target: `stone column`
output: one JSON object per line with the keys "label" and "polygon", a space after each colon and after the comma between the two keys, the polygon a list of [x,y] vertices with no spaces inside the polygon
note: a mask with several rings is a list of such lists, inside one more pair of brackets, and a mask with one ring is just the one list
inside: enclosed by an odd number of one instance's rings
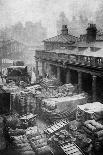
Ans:
{"label": "stone column", "polygon": [[96,100],[96,80],[97,76],[93,75],[92,78],[92,99],[94,103]]}
{"label": "stone column", "polygon": [[39,75],[38,64],[38,60],[36,60],[36,81],[38,79]]}
{"label": "stone column", "polygon": [[2,58],[0,58],[0,70],[2,73]]}
{"label": "stone column", "polygon": [[78,90],[80,94],[82,90],[82,72],[78,72]]}
{"label": "stone column", "polygon": [[48,77],[51,77],[51,67],[49,62],[46,63],[47,67],[46,65],[47,72],[46,70]]}
{"label": "stone column", "polygon": [[42,61],[42,75],[44,79],[45,77],[45,68],[44,70],[45,61]]}
{"label": "stone column", "polygon": [[57,66],[57,78],[60,82],[60,68],[61,67]]}
{"label": "stone column", "polygon": [[70,69],[68,69],[66,75],[66,82],[67,84],[71,83],[71,76]]}

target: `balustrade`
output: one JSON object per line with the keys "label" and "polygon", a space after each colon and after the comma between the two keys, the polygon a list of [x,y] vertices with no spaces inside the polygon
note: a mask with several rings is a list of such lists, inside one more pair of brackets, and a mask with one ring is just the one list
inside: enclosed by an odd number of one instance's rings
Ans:
{"label": "balustrade", "polygon": [[99,57],[95,58],[97,57],[89,56],[80,55],[70,54],[60,53],[48,52],[40,51],[36,51],[36,58],[41,59],[42,61],[42,59],[46,60],[50,61],[48,60],[56,61],[60,62],[64,64],[67,62],[70,64],[81,65],[89,66],[94,67],[103,67],[103,58]]}
{"label": "balustrade", "polygon": [[90,66],[91,64],[90,60],[91,60],[89,56],[87,58],[87,65]]}
{"label": "balustrade", "polygon": [[86,65],[87,65],[87,56],[83,56],[83,64]]}
{"label": "balustrade", "polygon": [[76,55],[73,55],[73,54],[69,56],[69,63],[76,63]]}
{"label": "balustrade", "polygon": [[83,65],[84,65],[84,56],[82,55],[80,55],[80,64]]}
{"label": "balustrade", "polygon": [[103,62],[102,58],[98,57],[97,59],[96,57],[96,66],[99,67],[103,67]]}
{"label": "balustrade", "polygon": [[77,63],[80,64],[81,64],[81,55],[78,55],[77,58]]}
{"label": "balustrade", "polygon": [[94,67],[96,66],[95,59],[96,58],[91,56],[90,61],[91,66]]}

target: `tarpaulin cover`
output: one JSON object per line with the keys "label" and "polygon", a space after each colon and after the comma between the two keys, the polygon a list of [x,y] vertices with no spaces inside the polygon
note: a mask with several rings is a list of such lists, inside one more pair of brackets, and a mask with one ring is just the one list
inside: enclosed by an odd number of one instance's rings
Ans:
{"label": "tarpaulin cover", "polygon": [[62,112],[70,108],[71,110],[71,107],[74,107],[75,110],[78,104],[86,104],[87,101],[85,96],[82,95],[84,94],[80,94],[78,95],[69,96],[65,97],[55,98],[44,99],[43,102],[43,103],[46,109],[47,107],[47,110],[50,105],[54,107],[55,106],[56,107],[56,111],[58,112]]}

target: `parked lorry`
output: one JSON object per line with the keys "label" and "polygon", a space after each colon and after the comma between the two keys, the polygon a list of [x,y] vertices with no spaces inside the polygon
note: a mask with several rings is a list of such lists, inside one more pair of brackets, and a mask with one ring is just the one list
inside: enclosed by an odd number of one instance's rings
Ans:
{"label": "parked lorry", "polygon": [[14,81],[18,83],[21,81],[23,81],[27,83],[30,83],[31,79],[31,78],[28,72],[27,66],[11,66],[7,68],[7,73],[6,80],[7,84],[9,81]]}
{"label": "parked lorry", "polygon": [[13,66],[24,66],[24,61],[20,60],[14,60],[13,62]]}

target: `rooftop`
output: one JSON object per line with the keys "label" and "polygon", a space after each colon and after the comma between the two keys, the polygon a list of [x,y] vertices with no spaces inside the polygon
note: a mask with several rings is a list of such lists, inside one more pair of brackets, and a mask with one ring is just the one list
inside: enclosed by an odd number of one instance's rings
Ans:
{"label": "rooftop", "polygon": [[72,44],[76,42],[78,39],[78,38],[70,34],[65,35],[61,34],[56,36],[55,36],[51,38],[44,40],[44,42],[53,42],[66,43]]}

